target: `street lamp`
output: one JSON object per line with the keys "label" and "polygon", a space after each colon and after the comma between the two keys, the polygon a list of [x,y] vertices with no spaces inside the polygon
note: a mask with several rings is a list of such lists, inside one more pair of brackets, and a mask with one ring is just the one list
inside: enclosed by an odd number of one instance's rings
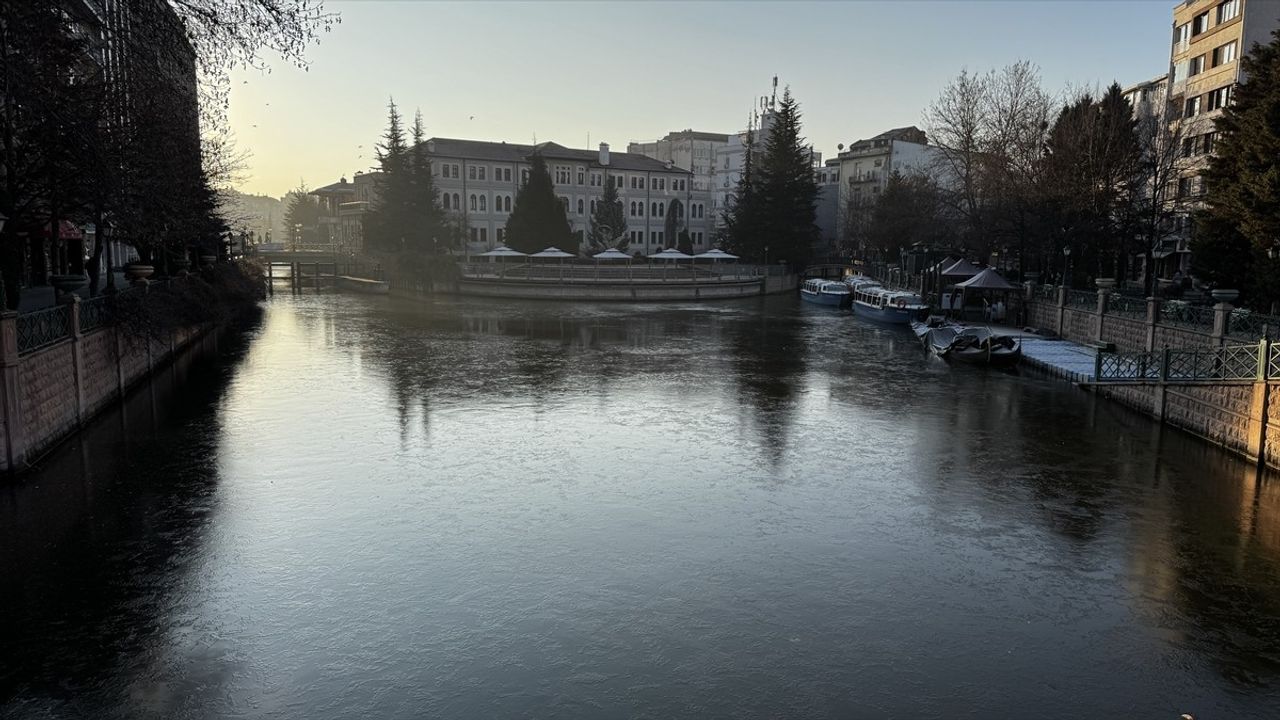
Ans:
{"label": "street lamp", "polygon": [[[0,271],[0,311],[3,311],[7,310],[6,290],[7,290],[4,284],[3,273]],[[0,213],[0,233],[1,235],[8,218],[2,213]]]}
{"label": "street lamp", "polygon": [[1069,288],[1071,284],[1071,267],[1070,263],[1071,247],[1068,245],[1063,247],[1064,263],[1064,274],[1063,285]]}

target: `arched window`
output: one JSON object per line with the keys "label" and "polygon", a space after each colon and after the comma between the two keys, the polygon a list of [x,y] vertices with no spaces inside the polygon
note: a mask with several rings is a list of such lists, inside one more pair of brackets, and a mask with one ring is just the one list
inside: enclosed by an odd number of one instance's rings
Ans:
{"label": "arched window", "polygon": [[451,209],[450,204],[450,199],[451,201],[450,195],[446,193],[443,195],[442,200],[443,209],[447,210]]}
{"label": "arched window", "polygon": [[473,194],[469,198],[470,208],[471,211],[477,211],[477,196]]}
{"label": "arched window", "polygon": [[455,193],[453,195],[453,208],[456,210],[461,210],[463,206],[462,207],[460,195],[461,194]]}
{"label": "arched window", "polygon": [[580,216],[584,214],[584,208],[585,204],[583,199],[577,199],[577,212]]}
{"label": "arched window", "polygon": [[505,200],[505,212],[511,212],[512,208],[512,197],[508,195]]}
{"label": "arched window", "polygon": [[479,195],[479,211],[487,211],[487,197],[484,195]]}

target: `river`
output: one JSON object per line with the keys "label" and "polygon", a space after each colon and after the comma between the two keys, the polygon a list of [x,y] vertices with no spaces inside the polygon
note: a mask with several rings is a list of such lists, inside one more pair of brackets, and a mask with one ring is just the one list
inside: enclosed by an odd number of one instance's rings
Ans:
{"label": "river", "polygon": [[785,297],[690,305],[560,304],[442,298],[428,302],[349,295],[275,296],[258,322],[213,361],[179,363],[0,492],[0,716],[26,718],[469,718],[496,717],[1097,718],[1274,718],[1280,705],[1280,483],[1214,448],[1051,378],[948,366],[923,354],[909,335]]}

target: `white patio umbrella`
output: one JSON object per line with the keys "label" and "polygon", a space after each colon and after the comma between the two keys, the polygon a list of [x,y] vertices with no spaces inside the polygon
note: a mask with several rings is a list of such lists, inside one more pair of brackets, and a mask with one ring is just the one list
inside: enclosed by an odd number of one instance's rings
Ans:
{"label": "white patio umbrella", "polygon": [[[494,249],[478,255],[477,257],[487,257],[491,258],[490,262],[496,262],[496,258],[526,257],[525,253],[510,248],[504,245],[498,245]],[[499,272],[500,277],[505,275],[505,270]]]}
{"label": "white patio umbrella", "polygon": [[653,259],[676,260],[693,259],[693,256],[684,253],[673,248],[668,248],[656,253],[649,255],[648,258]]}
{"label": "white patio umbrella", "polygon": [[564,258],[575,257],[572,253],[567,252],[553,246],[528,256],[531,258],[558,258],[560,267],[560,277],[563,281],[563,266]]}
{"label": "white patio umbrella", "polygon": [[609,260],[614,259],[631,261],[633,257],[615,248],[610,248],[602,252],[593,255],[593,258],[599,260]]}
{"label": "white patio umbrella", "polygon": [[715,248],[693,256],[694,259],[715,260],[737,260],[738,256],[730,254],[718,248]]}

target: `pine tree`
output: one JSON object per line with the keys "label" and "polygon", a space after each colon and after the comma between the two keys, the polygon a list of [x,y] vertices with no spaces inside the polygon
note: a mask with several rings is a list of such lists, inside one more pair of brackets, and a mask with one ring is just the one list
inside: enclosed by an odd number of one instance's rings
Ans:
{"label": "pine tree", "polygon": [[761,209],[761,205],[756,188],[755,155],[755,132],[753,127],[748,127],[744,143],[743,168],[734,191],[728,199],[720,234],[720,242],[727,249],[745,259],[760,260],[764,254],[764,245],[757,216]]}
{"label": "pine tree", "polygon": [[426,148],[426,141],[421,112],[417,110],[411,132],[412,145],[408,152],[408,172],[410,179],[409,215],[413,224],[417,230],[413,236],[417,240],[413,249],[421,254],[434,253],[451,248],[450,236],[444,226],[444,216]]}
{"label": "pine tree", "polygon": [[628,243],[626,229],[627,225],[622,204],[612,177],[605,177],[603,196],[596,202],[595,209],[590,220],[590,227],[588,238],[592,252],[600,252],[611,247],[624,251]]}
{"label": "pine tree", "polygon": [[531,253],[553,246],[568,252],[577,252],[579,248],[574,244],[564,205],[555,194],[554,187],[544,159],[540,153],[535,152],[530,159],[531,166],[528,181],[522,185],[517,195],[511,216],[508,220],[506,228],[509,246],[522,252]]}
{"label": "pine tree", "polygon": [[760,170],[761,190],[766,210],[765,220],[772,248],[771,257],[799,266],[806,265],[818,234],[816,223],[816,206],[818,189],[812,168],[812,151],[804,145],[800,132],[800,114],[798,105],[786,87],[767,140]]}
{"label": "pine tree", "polygon": [[[1205,174],[1207,211],[1199,219],[1192,248],[1197,274],[1206,275],[1219,286],[1243,290],[1246,295],[1273,301],[1280,297],[1280,287],[1276,279],[1280,264],[1266,254],[1280,236],[1280,131],[1280,31],[1275,31],[1268,45],[1256,45],[1241,61],[1241,76],[1247,79],[1234,88],[1231,101],[1217,120],[1216,151]],[[1237,261],[1233,264],[1218,263],[1215,255],[1230,255]]]}
{"label": "pine tree", "polygon": [[301,183],[297,188],[289,192],[286,198],[286,207],[284,222],[288,238],[288,245],[301,244],[312,244],[316,242],[318,223],[320,211],[316,196],[311,195],[305,183]]}
{"label": "pine tree", "polygon": [[420,247],[412,215],[413,179],[411,172],[411,160],[399,112],[392,98],[388,105],[388,125],[382,141],[376,148],[381,174],[376,181],[376,199],[365,220],[365,234],[370,248],[383,252],[404,253],[412,247]]}

